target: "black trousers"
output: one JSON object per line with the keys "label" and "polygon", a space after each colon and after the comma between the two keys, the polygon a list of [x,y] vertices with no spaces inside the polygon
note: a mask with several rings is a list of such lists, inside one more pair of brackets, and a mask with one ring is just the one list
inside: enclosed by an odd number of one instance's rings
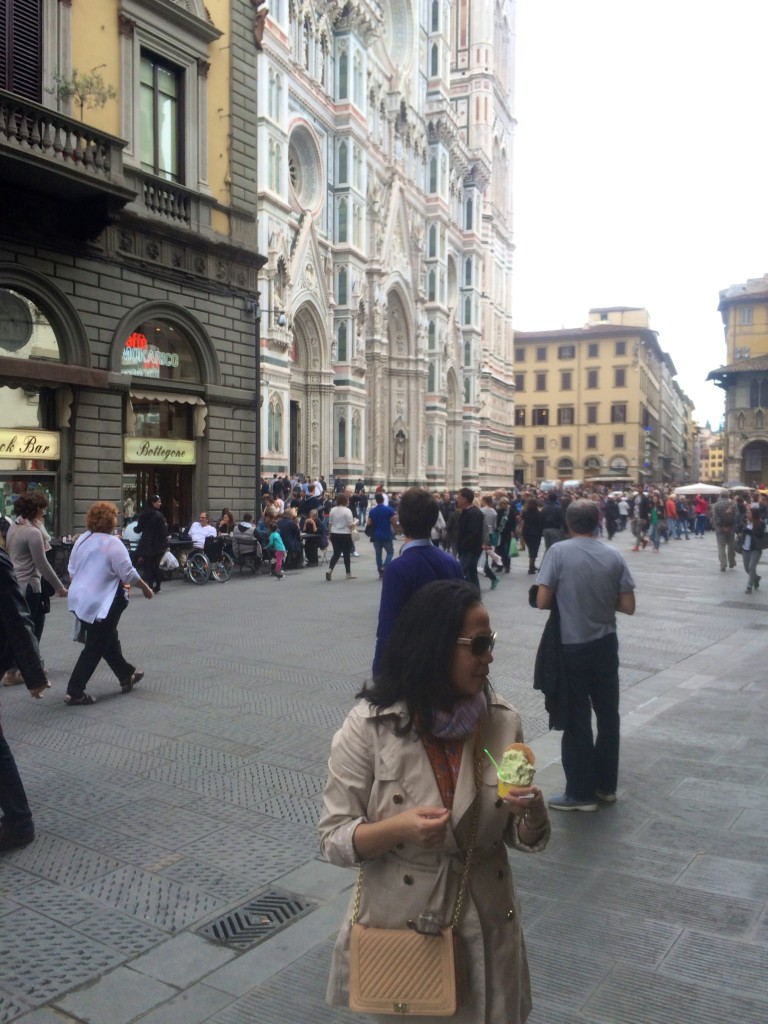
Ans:
{"label": "black trousers", "polygon": [[67,688],[67,694],[75,699],[81,697],[100,660],[104,659],[121,684],[128,681],[136,668],[124,658],[117,630],[119,620],[128,603],[123,586],[119,585],[106,619],[86,625],[86,640],[82,651],[73,669]]}

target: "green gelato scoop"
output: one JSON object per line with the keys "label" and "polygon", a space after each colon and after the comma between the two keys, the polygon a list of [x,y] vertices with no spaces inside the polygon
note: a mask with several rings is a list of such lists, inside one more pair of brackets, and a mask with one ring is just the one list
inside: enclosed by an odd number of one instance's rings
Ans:
{"label": "green gelato scoop", "polygon": [[509,784],[519,786],[527,786],[531,784],[536,770],[526,757],[522,751],[515,749],[505,751],[497,774],[500,781]]}

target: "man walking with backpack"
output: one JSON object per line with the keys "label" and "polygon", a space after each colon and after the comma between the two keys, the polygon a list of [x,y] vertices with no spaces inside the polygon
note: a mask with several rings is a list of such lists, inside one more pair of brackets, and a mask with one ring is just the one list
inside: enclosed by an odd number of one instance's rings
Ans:
{"label": "man walking with backpack", "polygon": [[732,568],[736,568],[735,540],[737,511],[735,502],[727,494],[723,494],[715,504],[712,511],[713,524],[715,530],[720,568],[721,573],[726,571],[726,553],[728,565]]}

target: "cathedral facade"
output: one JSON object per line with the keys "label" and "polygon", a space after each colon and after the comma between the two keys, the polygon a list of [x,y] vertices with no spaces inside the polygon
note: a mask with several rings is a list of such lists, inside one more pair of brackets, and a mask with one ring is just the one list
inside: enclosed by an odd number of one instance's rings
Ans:
{"label": "cathedral facade", "polygon": [[257,62],[257,248],[266,260],[259,279],[262,470],[361,479],[396,489],[413,484],[444,487],[509,485],[513,476],[512,197],[514,0],[412,0],[271,0]]}

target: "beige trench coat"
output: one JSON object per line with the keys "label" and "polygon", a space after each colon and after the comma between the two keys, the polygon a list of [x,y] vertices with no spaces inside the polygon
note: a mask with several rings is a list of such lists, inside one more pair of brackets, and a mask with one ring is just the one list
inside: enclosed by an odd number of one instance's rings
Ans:
{"label": "beige trench coat", "polygon": [[[549,838],[549,825],[534,848],[520,842],[515,819],[498,799],[496,771],[483,754],[478,835],[459,932],[469,980],[469,1001],[451,1020],[457,1024],[523,1024],[531,1009],[530,981],[517,903],[506,846],[532,853],[544,849]],[[360,864],[351,841],[354,830],[361,821],[377,821],[416,806],[442,806],[442,801],[426,750],[413,732],[398,738],[393,729],[405,719],[405,706],[400,704],[379,713],[365,700],[354,707],[333,740],[320,829],[322,856],[341,867]],[[489,715],[476,735],[465,743],[445,849],[436,853],[406,842],[378,858],[365,862],[359,923],[392,928],[402,927],[425,911],[434,913],[444,925],[450,923],[471,824],[475,788],[474,753],[486,747],[498,759],[507,745],[523,740],[519,714],[503,700],[494,696]],[[326,1001],[334,1005],[348,1005],[348,948],[352,901],[334,950]]]}

